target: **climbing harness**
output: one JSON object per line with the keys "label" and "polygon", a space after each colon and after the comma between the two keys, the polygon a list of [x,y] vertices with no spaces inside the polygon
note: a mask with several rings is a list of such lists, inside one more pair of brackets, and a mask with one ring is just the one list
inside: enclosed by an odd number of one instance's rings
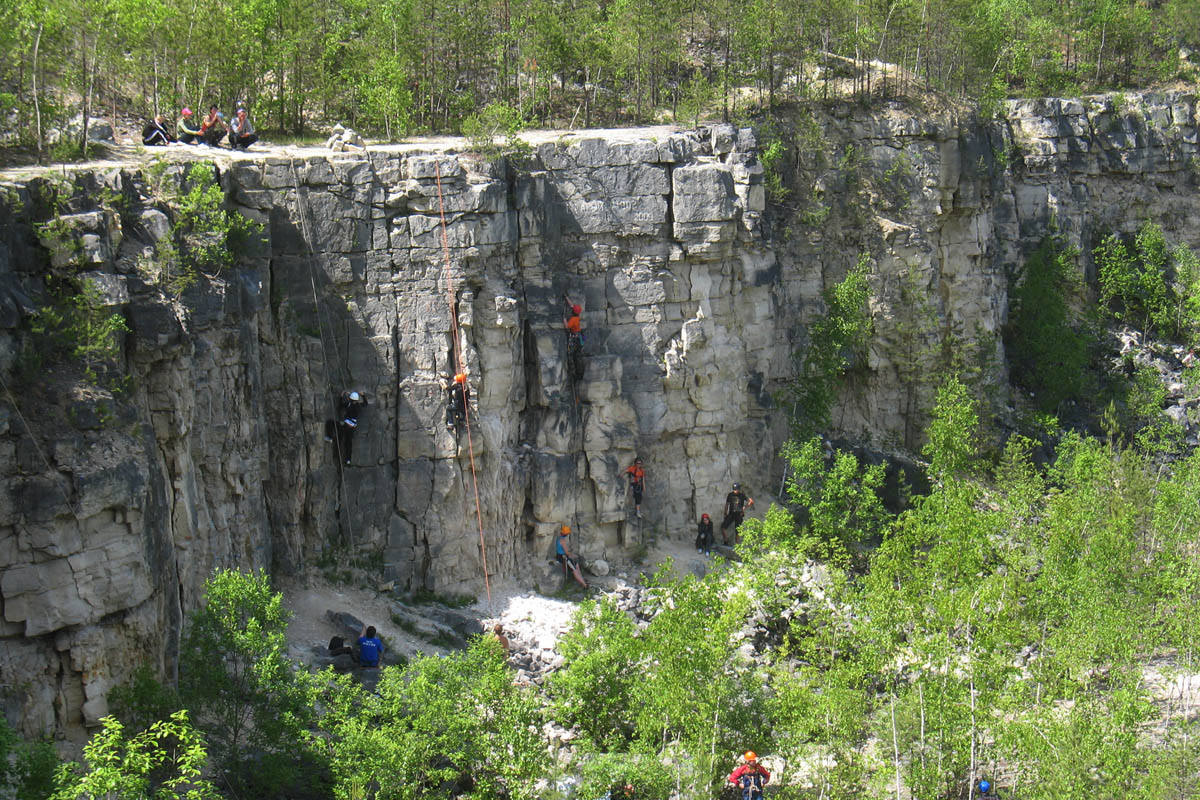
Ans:
{"label": "climbing harness", "polygon": [[[327,377],[341,379],[342,383],[333,385],[349,385],[344,375],[335,373],[330,364],[325,336],[325,325],[316,286],[316,255],[313,247],[311,231],[308,221],[307,209],[308,205],[302,192],[303,188],[298,176],[294,158],[289,158],[289,164],[296,187],[296,210],[308,254],[310,284],[314,303],[314,311],[317,316],[318,328]],[[346,522],[348,547],[353,548],[355,539],[353,529],[352,516],[349,512],[349,497],[345,483],[344,457],[341,451],[338,437],[335,435],[335,446],[338,454],[338,466],[339,486],[343,501],[347,507]],[[331,340],[335,354],[335,360],[339,367],[344,366],[337,343],[333,322],[331,317],[328,322]],[[331,414],[329,418],[335,420],[335,433],[339,408],[336,401],[330,398]]]}
{"label": "climbing harness", "polygon": [[[451,262],[440,170],[440,159],[435,157],[435,175],[438,193],[441,234],[444,258],[444,268],[452,337],[452,349],[455,368],[454,375],[465,373],[460,346],[456,303],[451,271]],[[468,439],[468,449],[481,551],[481,557],[488,603],[491,604],[490,580],[488,569],[485,537],[482,523],[481,508],[475,463],[469,407],[463,407],[463,417]]]}

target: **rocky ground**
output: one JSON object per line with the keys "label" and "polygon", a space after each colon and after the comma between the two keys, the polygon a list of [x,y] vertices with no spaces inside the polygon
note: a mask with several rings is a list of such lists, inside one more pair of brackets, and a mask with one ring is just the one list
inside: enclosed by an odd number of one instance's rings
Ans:
{"label": "rocky ground", "polygon": [[333,582],[328,575],[313,571],[282,584],[286,607],[293,613],[288,632],[291,658],[299,662],[319,667],[329,663],[340,668],[353,668],[348,660],[337,662],[328,656],[328,644],[334,635],[349,640],[356,638],[363,624],[374,625],[386,643],[385,663],[398,663],[422,655],[443,654],[464,645],[467,638],[500,623],[510,644],[510,660],[519,682],[539,684],[547,673],[563,663],[555,648],[560,637],[567,629],[580,602],[589,596],[612,595],[623,608],[634,609],[640,601],[639,578],[670,560],[675,575],[705,574],[712,560],[696,553],[690,539],[662,539],[655,543],[641,563],[610,564],[607,576],[585,574],[592,588],[587,593],[570,581],[564,584],[556,568],[549,570],[552,580],[540,589],[507,581],[492,586],[490,598],[483,592],[472,604],[460,610],[438,603],[416,604],[394,593],[387,585],[353,570],[337,574],[351,579],[346,582]]}

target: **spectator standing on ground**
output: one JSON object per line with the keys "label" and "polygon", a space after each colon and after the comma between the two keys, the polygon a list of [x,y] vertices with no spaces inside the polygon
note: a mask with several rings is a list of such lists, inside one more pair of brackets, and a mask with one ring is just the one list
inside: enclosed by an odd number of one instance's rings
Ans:
{"label": "spectator standing on ground", "polygon": [[359,660],[362,667],[370,668],[378,666],[384,652],[381,640],[377,637],[375,627],[369,625],[364,627],[358,640],[359,650]]}
{"label": "spectator standing on ground", "polygon": [[737,529],[743,521],[745,510],[754,505],[754,500],[743,493],[739,483],[733,483],[731,492],[727,496],[724,509],[724,518],[720,528],[722,535],[723,543],[727,546],[731,543],[727,530],[732,524],[733,530],[733,539],[736,543]]}
{"label": "spectator standing on ground", "polygon": [[628,489],[632,491],[633,498],[635,505],[636,516],[641,519],[641,505],[644,491],[645,481],[645,474],[640,457],[635,459],[634,463],[625,470],[628,480]]}

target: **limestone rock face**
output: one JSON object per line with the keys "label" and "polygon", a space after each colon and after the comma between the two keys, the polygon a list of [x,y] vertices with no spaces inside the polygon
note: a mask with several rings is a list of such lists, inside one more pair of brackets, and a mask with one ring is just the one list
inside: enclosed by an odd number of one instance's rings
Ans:
{"label": "limestone rock face", "polygon": [[[1197,140],[1194,97],[1140,95],[1115,108],[1110,97],[1011,103],[1006,119],[986,124],[882,112],[816,116],[820,145],[795,151],[790,218],[768,209],[756,134],[731,127],[578,134],[538,141],[527,169],[488,163],[475,156],[409,146],[231,160],[218,166],[231,207],[262,225],[228,267],[175,296],[155,260],[154,244],[172,235],[171,189],[183,180],[180,164],[151,175],[132,169],[77,172],[68,188],[38,176],[0,186],[0,367],[9,386],[50,272],[87,280],[132,329],[122,342],[130,389],[115,399],[81,390],[77,375],[60,366],[42,386],[0,399],[0,681],[25,688],[9,709],[27,733],[56,732],[77,739],[106,712],[108,691],[143,661],[172,676],[183,622],[214,567],[298,569],[320,557],[373,556],[398,591],[480,592],[488,576],[544,582],[559,526],[573,526],[572,549],[601,573],[651,534],[691,538],[702,511],[718,517],[730,482],[740,481],[765,511],[780,479],[787,410],[775,405],[827,289],[865,252],[871,264],[873,341],[833,419],[840,432],[918,448],[945,342],[982,354],[1006,321],[1009,276],[1053,224],[1085,253],[1098,229],[1132,230],[1148,215],[1162,221],[1170,239],[1200,247],[1193,216]],[[367,396],[347,463],[323,437],[344,388]],[[576,385],[567,378],[564,295],[582,307],[584,375]],[[471,398],[465,423],[449,429],[440,374],[466,371]],[[640,454],[647,474],[642,520],[635,518],[623,471]],[[1004,402],[1003,352],[991,347],[990,374]]]}

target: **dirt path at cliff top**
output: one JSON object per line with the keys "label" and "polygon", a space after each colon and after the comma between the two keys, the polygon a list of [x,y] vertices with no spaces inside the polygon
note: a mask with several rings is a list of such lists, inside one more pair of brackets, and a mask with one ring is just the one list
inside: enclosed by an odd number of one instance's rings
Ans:
{"label": "dirt path at cliff top", "polygon": [[[104,156],[80,163],[20,166],[0,169],[0,180],[20,181],[51,171],[60,172],[117,169],[141,165],[160,159],[168,161],[214,161],[221,165],[242,161],[261,161],[267,158],[293,158],[300,159],[323,155],[339,159],[352,159],[365,153],[448,152],[466,153],[471,147],[465,137],[447,136],[411,137],[400,143],[368,143],[365,149],[351,148],[343,152],[333,152],[322,144],[302,145],[286,145],[260,141],[246,151],[232,150],[227,147],[174,144],[163,147],[145,147],[138,144],[98,145],[96,150]],[[602,138],[611,143],[660,140],[685,129],[672,125],[624,128],[585,129],[569,131],[559,130],[530,130],[521,132],[518,138],[534,146],[550,142],[568,143],[589,139]]]}

